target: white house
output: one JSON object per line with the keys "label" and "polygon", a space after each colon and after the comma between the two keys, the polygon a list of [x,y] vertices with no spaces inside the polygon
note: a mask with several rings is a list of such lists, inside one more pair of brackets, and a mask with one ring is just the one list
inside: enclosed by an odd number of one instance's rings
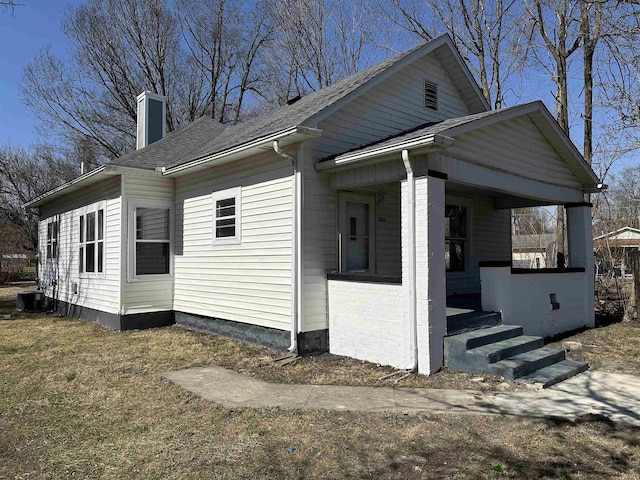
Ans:
{"label": "white house", "polygon": [[594,245],[599,268],[598,274],[603,274],[612,273],[617,274],[618,269],[621,276],[632,274],[632,263],[630,257],[630,253],[640,250],[640,229],[626,226],[613,231],[594,237]]}
{"label": "white house", "polygon": [[[443,340],[447,332],[447,297],[481,299],[483,309],[502,313],[502,322],[523,324],[526,333],[549,335],[593,323],[593,265],[590,205],[583,202],[584,194],[598,190],[598,179],[540,101],[492,112],[449,37],[445,35],[262,116],[227,128],[206,117],[163,137],[163,98],[146,92],[139,97],[138,150],[84,175],[29,202],[28,207],[40,209],[41,286],[60,311],[124,330],[177,323],[303,353],[320,349],[430,374],[443,366]],[[511,268],[510,208],[554,204],[566,206],[569,239],[568,270],[537,272]]]}

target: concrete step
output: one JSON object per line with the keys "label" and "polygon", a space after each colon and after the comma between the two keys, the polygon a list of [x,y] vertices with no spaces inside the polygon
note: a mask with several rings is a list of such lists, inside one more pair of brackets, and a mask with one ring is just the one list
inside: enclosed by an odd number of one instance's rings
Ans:
{"label": "concrete step", "polygon": [[501,325],[502,321],[500,313],[494,312],[471,311],[447,316],[447,335],[455,335]]}
{"label": "concrete step", "polygon": [[450,336],[445,338],[445,344],[454,344],[458,345],[465,350],[478,347],[498,341],[522,335],[524,329],[520,326],[504,325],[495,326],[481,329]]}
{"label": "concrete step", "polygon": [[545,388],[584,371],[589,367],[586,363],[566,360],[566,353],[564,349],[555,349],[544,346],[544,341],[542,337],[523,335],[523,327],[511,325],[496,326],[445,337],[445,364],[450,370],[471,373],[490,373],[524,383],[539,383]]}
{"label": "concrete step", "polygon": [[569,378],[574,376],[587,370],[589,368],[588,363],[569,360],[564,360],[551,365],[519,378],[515,381],[523,383],[540,383],[543,388],[547,388]]}
{"label": "concrete step", "polygon": [[489,364],[494,363],[507,358],[536,349],[544,346],[544,341],[542,337],[535,336],[521,335],[521,336],[510,338],[468,350],[469,355],[478,359],[486,359]]}
{"label": "concrete step", "polygon": [[544,347],[539,348],[517,355],[501,360],[488,366],[488,372],[505,378],[511,380],[530,374],[535,371],[549,366],[562,361],[566,358],[566,353],[564,349],[557,349]]}
{"label": "concrete step", "polygon": [[476,371],[467,367],[469,350],[496,342],[516,337],[521,336],[523,331],[522,327],[516,326],[500,325],[498,326],[468,332],[456,335],[445,337],[444,341],[445,365],[450,369],[456,371]]}

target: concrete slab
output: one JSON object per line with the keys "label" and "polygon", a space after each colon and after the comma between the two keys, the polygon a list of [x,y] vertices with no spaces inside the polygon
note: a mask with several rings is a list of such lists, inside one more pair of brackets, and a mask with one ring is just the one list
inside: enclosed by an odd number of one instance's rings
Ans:
{"label": "concrete slab", "polygon": [[391,412],[396,410],[395,394],[394,389],[386,387],[368,388],[370,387],[353,387],[322,385],[316,385],[312,390],[306,405],[310,408],[325,410],[342,411]]}
{"label": "concrete slab", "polygon": [[239,406],[257,408],[281,407],[286,409],[297,408],[303,408],[306,404],[312,389],[313,385],[299,385],[271,384],[219,367],[200,367],[180,371],[163,373],[163,377],[208,400],[230,406]]}
{"label": "concrete slab", "polygon": [[231,407],[300,409],[342,411],[391,412],[402,414],[414,414],[421,413],[507,415],[530,417],[560,417],[572,420],[587,414],[602,414],[614,421],[640,426],[640,380],[635,376],[589,371],[545,390],[535,390],[524,392],[486,393],[475,391],[376,387],[353,387],[318,385],[295,385],[271,384],[219,367],[211,366],[164,373],[163,377],[204,398]]}

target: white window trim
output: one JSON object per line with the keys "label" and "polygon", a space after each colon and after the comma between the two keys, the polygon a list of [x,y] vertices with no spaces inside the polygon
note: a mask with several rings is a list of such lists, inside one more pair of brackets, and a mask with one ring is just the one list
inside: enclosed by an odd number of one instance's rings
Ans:
{"label": "white window trim", "polygon": [[[241,187],[237,187],[215,192],[212,194],[212,245],[233,245],[241,243],[241,216],[242,212],[241,205]],[[228,199],[233,197],[235,200],[235,236],[218,238],[216,236],[216,202],[220,200]]]}
{"label": "white window trim", "polygon": [[[106,205],[106,201],[102,201],[89,205],[77,210],[75,214],[74,225],[77,237],[75,252],[77,263],[78,261],[77,269],[79,278],[104,278],[107,270],[106,254],[107,248],[107,235],[106,220],[107,214]],[[86,216],[89,213],[96,212],[96,230],[98,227],[98,211],[103,209],[103,237],[102,241],[103,245],[103,272],[97,272],[98,264],[98,253],[97,243],[98,245],[97,233],[95,243],[96,245],[95,272],[80,272],[79,257],[79,248],[84,245],[83,252],[84,258],[86,259],[86,238],[87,234],[85,222],[85,232],[84,230],[85,241],[80,243],[80,217]],[[86,268],[86,260],[83,259],[83,264]]]}
{"label": "white window trim", "polygon": [[[57,217],[52,217],[46,220],[45,247],[45,259],[49,261],[54,261],[58,258],[59,252],[59,230],[60,226]],[[54,229],[53,225],[55,225],[55,236],[49,237],[49,228],[50,224]],[[49,255],[50,250],[53,254]],[[50,249],[50,244],[52,248]]]}
{"label": "white window trim", "polygon": [[[377,271],[376,246],[377,238],[376,223],[377,213],[375,195],[347,193],[348,192],[339,192],[339,210],[338,214],[339,218],[339,228],[338,263],[340,267],[340,273],[361,273],[375,275]],[[347,265],[348,259],[345,251],[349,228],[346,216],[346,205],[347,201],[351,201],[369,205],[369,269],[365,271],[351,271],[347,270]]]}
{"label": "white window trim", "polygon": [[[174,232],[175,228],[174,213],[174,203],[167,200],[157,200],[137,198],[129,198],[127,202],[127,257],[128,261],[127,278],[127,282],[138,282],[162,280],[172,278],[174,271]],[[146,208],[169,209],[169,273],[163,274],[141,275],[136,275],[136,215],[135,213],[137,208]]]}

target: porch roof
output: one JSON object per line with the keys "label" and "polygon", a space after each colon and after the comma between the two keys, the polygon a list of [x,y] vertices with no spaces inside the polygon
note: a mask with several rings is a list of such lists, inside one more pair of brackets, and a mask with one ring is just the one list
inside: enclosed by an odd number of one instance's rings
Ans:
{"label": "porch roof", "polygon": [[[404,150],[409,150],[412,155],[426,153],[430,151],[445,149],[454,145],[458,136],[500,123],[513,120],[519,117],[527,117],[531,119],[533,128],[538,130],[537,134],[541,133],[549,144],[567,166],[586,191],[593,192],[598,191],[599,179],[569,138],[560,128],[542,102],[537,101],[502,109],[449,119],[436,123],[428,123],[380,141],[325,158],[316,165],[318,171],[335,171],[360,166],[361,164],[387,160],[391,157],[396,157]],[[513,144],[504,147],[514,149]]]}

